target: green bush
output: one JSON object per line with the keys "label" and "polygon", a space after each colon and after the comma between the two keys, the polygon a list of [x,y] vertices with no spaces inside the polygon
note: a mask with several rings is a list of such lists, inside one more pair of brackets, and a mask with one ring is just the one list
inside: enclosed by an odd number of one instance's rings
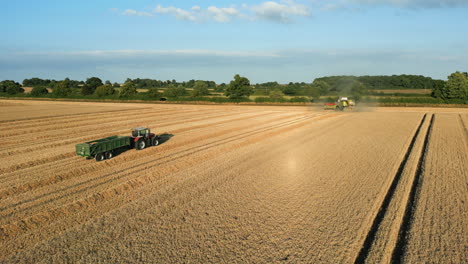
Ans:
{"label": "green bush", "polygon": [[290,97],[290,102],[294,103],[298,102],[299,103],[305,103],[310,102],[310,99],[306,97],[292,97],[291,99]]}
{"label": "green bush", "polygon": [[262,97],[256,97],[254,101],[257,103],[281,103],[288,102],[288,100],[284,98],[280,98]]}
{"label": "green bush", "polygon": [[147,93],[147,97],[151,99],[155,99],[159,100],[160,99],[162,94],[159,92],[157,88],[152,88],[150,89],[149,89]]}
{"label": "green bush", "polygon": [[34,88],[32,89],[30,94],[33,96],[40,96],[47,95],[49,93],[46,87],[40,86],[36,87],[32,87]]}
{"label": "green bush", "polygon": [[111,95],[115,94],[116,91],[112,85],[102,85],[98,87],[97,87],[94,93],[94,95],[99,96],[97,97],[102,97]]}

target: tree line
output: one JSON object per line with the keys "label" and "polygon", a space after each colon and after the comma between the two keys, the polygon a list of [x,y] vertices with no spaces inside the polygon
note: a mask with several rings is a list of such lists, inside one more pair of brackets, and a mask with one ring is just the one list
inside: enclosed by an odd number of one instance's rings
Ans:
{"label": "tree line", "polygon": [[468,103],[468,74],[464,72],[456,72],[448,76],[448,81],[439,80],[417,75],[365,76],[332,76],[317,78],[310,83],[300,82],[291,82],[287,84],[280,84],[276,82],[269,82],[253,84],[245,77],[236,74],[233,80],[228,84],[223,83],[218,85],[213,81],[197,80],[192,80],[181,82],[175,80],[135,79],[128,78],[122,85],[108,81],[103,82],[99,77],[91,77],[83,81],[72,80],[68,78],[61,81],[36,78],[25,79],[22,84],[10,80],[0,81],[0,93],[12,95],[23,93],[23,87],[32,87],[31,96],[41,96],[46,95],[51,91],[56,97],[85,96],[129,98],[138,94],[137,89],[146,89],[145,97],[156,99],[163,97],[173,98],[188,97],[197,98],[212,95],[218,95],[222,94],[231,99],[247,98],[251,95],[263,96],[280,101],[283,96],[304,96],[308,98],[317,99],[324,96],[350,96],[358,100],[363,96],[369,95],[373,90],[390,89],[431,89],[432,97],[444,100],[460,100]]}

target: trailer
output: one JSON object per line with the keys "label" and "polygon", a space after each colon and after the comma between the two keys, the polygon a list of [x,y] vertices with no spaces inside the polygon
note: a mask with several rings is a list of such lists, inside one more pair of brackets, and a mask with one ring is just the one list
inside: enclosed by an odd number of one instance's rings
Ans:
{"label": "trailer", "polygon": [[76,154],[88,158],[95,158],[97,162],[105,159],[109,159],[113,157],[116,151],[123,148],[132,148],[132,143],[131,138],[127,136],[112,136],[92,141],[79,144],[76,145]]}
{"label": "trailer", "polygon": [[85,157],[88,159],[93,158],[97,161],[101,161],[105,159],[109,159],[113,157],[117,151],[129,149],[134,148],[137,150],[141,150],[149,146],[156,146],[159,144],[160,136],[153,133],[151,133],[150,129],[145,127],[138,127],[132,129],[131,136],[112,136],[75,145],[77,155]]}

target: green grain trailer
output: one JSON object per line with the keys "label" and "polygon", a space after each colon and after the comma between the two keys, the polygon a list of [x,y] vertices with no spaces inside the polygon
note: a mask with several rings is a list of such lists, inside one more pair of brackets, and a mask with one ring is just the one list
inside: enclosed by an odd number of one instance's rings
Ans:
{"label": "green grain trailer", "polygon": [[121,148],[131,148],[131,138],[127,136],[112,136],[76,145],[76,155],[83,156],[87,158],[91,158],[95,157],[96,161],[101,161],[105,159],[109,159],[113,157],[115,151]]}

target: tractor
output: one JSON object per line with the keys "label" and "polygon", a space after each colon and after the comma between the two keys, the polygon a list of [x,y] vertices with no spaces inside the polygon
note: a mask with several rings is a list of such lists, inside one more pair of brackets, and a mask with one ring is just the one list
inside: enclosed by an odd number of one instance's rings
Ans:
{"label": "tractor", "polygon": [[132,128],[132,132],[131,139],[133,143],[136,150],[141,150],[147,147],[148,146],[157,146],[159,143],[159,136],[153,133],[151,133],[149,128],[142,127],[138,127],[136,128]]}

